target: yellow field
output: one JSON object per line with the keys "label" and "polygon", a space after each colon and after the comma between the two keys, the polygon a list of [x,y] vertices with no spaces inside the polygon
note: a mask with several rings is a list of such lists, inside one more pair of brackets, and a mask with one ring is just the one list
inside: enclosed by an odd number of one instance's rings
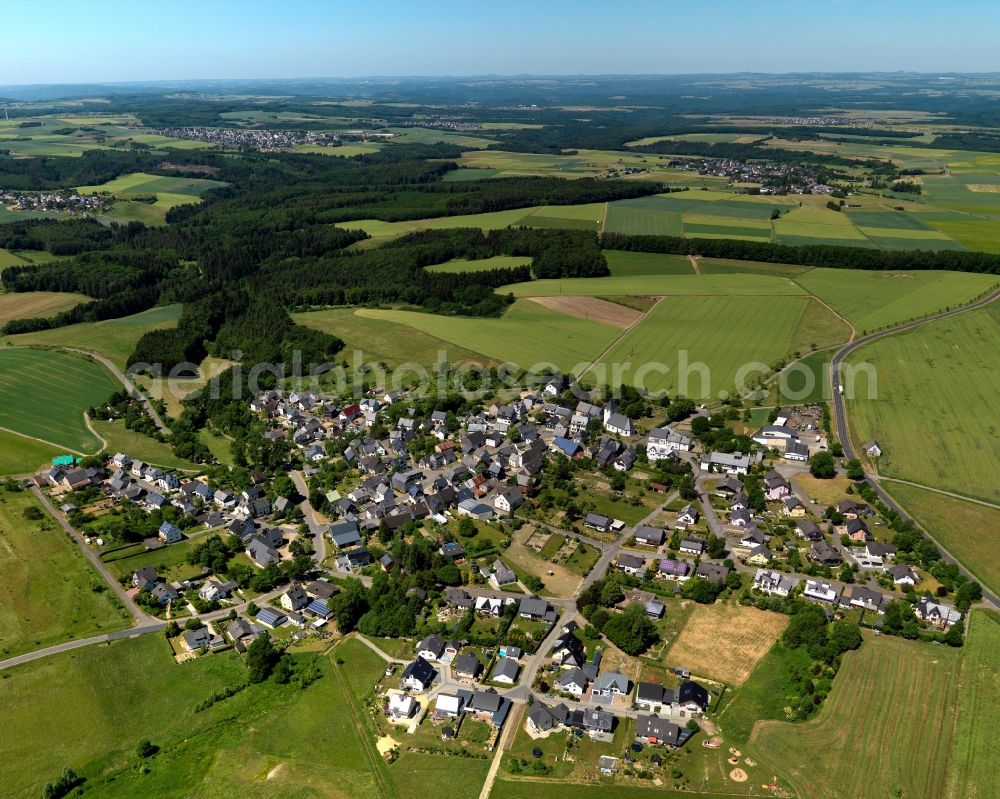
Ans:
{"label": "yellow field", "polygon": [[26,293],[0,293],[0,326],[11,320],[50,316],[69,309],[79,304],[90,301],[89,297],[81,294],[50,292],[30,292]]}
{"label": "yellow field", "polygon": [[717,603],[713,605],[697,605],[682,631],[667,654],[668,666],[688,669],[694,674],[737,686],[744,682],[758,662],[763,658],[787,625],[788,617],[754,608]]}

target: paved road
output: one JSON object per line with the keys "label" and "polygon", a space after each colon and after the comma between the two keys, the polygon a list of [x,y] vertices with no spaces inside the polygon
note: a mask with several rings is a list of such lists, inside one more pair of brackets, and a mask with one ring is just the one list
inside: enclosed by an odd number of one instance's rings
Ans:
{"label": "paved road", "polygon": [[106,367],[122,384],[131,396],[142,403],[147,413],[162,433],[169,434],[170,431],[149,400],[139,391],[131,380],[109,359],[95,351],[77,348],[61,348],[67,351],[85,355],[97,361]]}
{"label": "paved road", "polygon": [[19,665],[56,654],[87,646],[129,638],[161,630],[166,627],[166,622],[157,621],[157,623],[88,638],[69,641],[0,661],[0,671]]}
{"label": "paved road", "polygon": [[53,506],[49,499],[39,487],[33,484],[30,489],[45,509],[77,544],[84,555],[112,589],[133,617],[135,623],[140,626],[157,623],[159,620],[147,613],[134,602],[107,567],[100,559],[85,543],[82,537],[69,523],[65,516]]}
{"label": "paved road", "polygon": [[304,498],[299,506],[309,527],[312,536],[315,551],[314,558],[317,564],[322,564],[326,558],[326,538],[324,534],[325,526],[320,521],[318,515],[308,499],[309,489],[302,473],[296,470],[289,473],[297,492]]}
{"label": "paved road", "polygon": [[[947,318],[986,306],[1000,298],[1000,289],[979,300],[953,310],[909,322],[864,336],[849,343],[836,352],[831,362],[831,383],[837,425],[845,455],[848,459],[858,458],[850,434],[844,395],[840,391],[842,384],[842,365],[847,357],[862,346],[885,337],[914,329],[927,323]],[[884,504],[906,519],[910,519],[937,545],[946,561],[957,564],[962,572],[971,579],[976,578],[924,528],[915,520],[885,492],[874,477],[866,474],[865,480]],[[1000,599],[983,587],[983,600],[995,608],[1000,610]]]}

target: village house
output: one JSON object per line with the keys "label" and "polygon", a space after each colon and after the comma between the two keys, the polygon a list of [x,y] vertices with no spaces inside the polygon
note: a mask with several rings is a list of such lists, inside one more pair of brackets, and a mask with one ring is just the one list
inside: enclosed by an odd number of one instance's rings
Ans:
{"label": "village house", "polygon": [[687,452],[691,450],[692,443],[690,438],[676,433],[668,426],[661,428],[653,428],[647,436],[646,447],[647,460],[654,462],[675,457],[677,452]]}
{"label": "village house", "polygon": [[961,618],[961,614],[954,608],[923,596],[914,608],[915,615],[920,619],[939,629],[946,629],[958,622]]}
{"label": "village house", "polygon": [[436,672],[428,662],[419,656],[415,660],[407,665],[401,676],[401,688],[421,692],[425,691],[431,684],[436,676]]}
{"label": "village house", "polygon": [[637,544],[656,547],[661,546],[665,540],[665,530],[645,524],[641,524],[635,527],[633,535]]}
{"label": "village house", "polygon": [[798,584],[798,579],[783,575],[779,572],[762,569],[758,569],[755,575],[753,585],[754,588],[766,594],[784,597],[789,596]]}

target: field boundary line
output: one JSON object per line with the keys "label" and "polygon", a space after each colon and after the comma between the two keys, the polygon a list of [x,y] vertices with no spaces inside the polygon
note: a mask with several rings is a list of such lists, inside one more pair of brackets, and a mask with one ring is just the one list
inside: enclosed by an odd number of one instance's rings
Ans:
{"label": "field boundary line", "polygon": [[796,280],[795,277],[788,278],[796,285],[803,289],[809,297],[815,300],[826,308],[833,314],[847,324],[850,330],[850,336],[847,342],[840,343],[830,346],[844,346],[851,343],[855,340],[857,333],[855,325],[848,319],[840,313],[829,304]]}
{"label": "field boundary line", "polygon": [[961,501],[965,501],[995,509],[1000,511],[1000,504],[994,503],[943,489],[936,488],[913,481],[900,478],[891,477],[876,472],[875,478],[881,481],[886,481],[898,483],[914,487],[934,493],[947,496]]}
{"label": "field boundary line", "polygon": [[[85,453],[67,446],[34,436],[29,435],[7,427],[0,426],[0,431],[9,433],[25,439],[31,440],[84,457],[88,457],[90,453]],[[103,440],[100,436],[94,433],[98,440]]]}
{"label": "field boundary line", "polygon": [[[384,758],[374,749],[371,740],[368,726],[360,715],[349,686],[335,657],[331,657],[331,664],[344,700],[353,721],[360,735],[362,747],[371,766],[377,783],[382,791],[382,795],[388,799],[398,796],[383,770],[385,766]],[[336,645],[331,650],[331,655],[335,654]],[[342,643],[346,638],[337,643]]]}
{"label": "field boundary line", "polygon": [[659,305],[664,298],[663,296],[658,296],[653,306],[648,309],[643,315],[627,327],[603,350],[577,375],[578,378],[583,376],[593,369],[601,359],[607,355],[633,328],[642,323]]}

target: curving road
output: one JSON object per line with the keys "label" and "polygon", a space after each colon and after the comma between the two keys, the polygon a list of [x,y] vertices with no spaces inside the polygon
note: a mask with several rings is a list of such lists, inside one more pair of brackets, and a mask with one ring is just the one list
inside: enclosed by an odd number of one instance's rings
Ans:
{"label": "curving road", "polygon": [[[869,334],[850,342],[836,352],[831,362],[831,385],[837,426],[845,456],[849,459],[860,459],[854,448],[849,431],[845,398],[841,391],[842,366],[845,359],[859,348],[885,337],[908,331],[928,323],[944,319],[984,307],[1000,298],[1000,288],[985,297],[967,305]],[[970,579],[976,579],[969,571],[900,506],[893,499],[879,484],[873,476],[866,474],[865,481],[883,503],[904,518],[913,521],[938,547],[946,561],[958,565],[962,573]],[[1000,611],[1000,599],[984,587],[982,591],[984,601]]]}
{"label": "curving road", "polygon": [[78,348],[62,347],[63,350],[80,354],[87,356],[100,363],[121,383],[132,397],[142,403],[147,413],[162,433],[169,435],[170,431],[149,400],[138,390],[133,382],[111,361],[101,354],[95,351]]}

